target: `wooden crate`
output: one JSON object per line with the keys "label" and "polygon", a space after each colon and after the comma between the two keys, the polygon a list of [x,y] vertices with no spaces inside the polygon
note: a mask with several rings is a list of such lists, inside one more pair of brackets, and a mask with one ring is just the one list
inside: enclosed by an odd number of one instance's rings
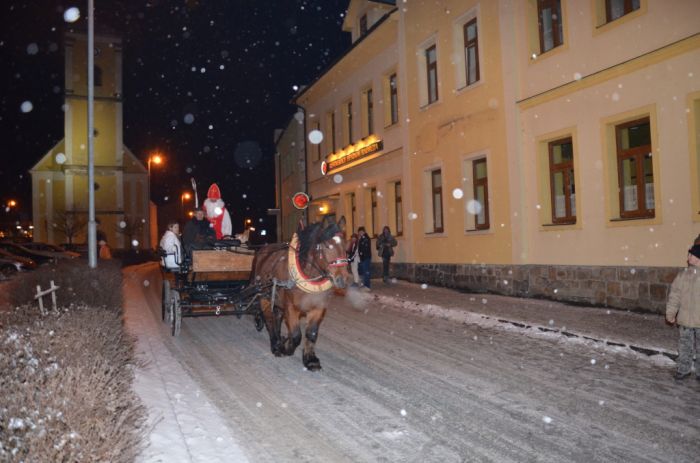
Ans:
{"label": "wooden crate", "polygon": [[254,256],[253,253],[245,253],[233,252],[225,250],[192,250],[192,270],[195,272],[250,272],[252,268],[252,264]]}

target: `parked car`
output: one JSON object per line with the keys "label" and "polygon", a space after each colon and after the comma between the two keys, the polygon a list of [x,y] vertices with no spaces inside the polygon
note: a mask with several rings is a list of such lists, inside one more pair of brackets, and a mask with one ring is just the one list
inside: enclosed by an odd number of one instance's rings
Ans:
{"label": "parked car", "polygon": [[39,265],[50,262],[55,260],[55,258],[51,256],[45,254],[38,251],[32,251],[28,249],[21,245],[15,243],[9,242],[0,242],[0,248],[16,256],[18,256],[32,259]]}
{"label": "parked car", "polygon": [[[22,262],[16,258],[2,256],[0,259],[0,279],[4,279],[12,276],[19,272],[23,271],[30,270],[30,269],[25,262]],[[36,267],[36,264],[33,265]]]}
{"label": "parked car", "polygon": [[79,253],[67,250],[59,246],[51,244],[39,242],[31,242],[27,243],[23,243],[20,245],[32,251],[46,253],[51,256],[55,258],[73,258],[80,257]]}
{"label": "parked car", "polygon": [[23,268],[27,270],[32,270],[37,267],[37,263],[33,259],[26,257],[15,255],[3,249],[0,249],[0,258],[8,260],[14,260],[22,264]]}

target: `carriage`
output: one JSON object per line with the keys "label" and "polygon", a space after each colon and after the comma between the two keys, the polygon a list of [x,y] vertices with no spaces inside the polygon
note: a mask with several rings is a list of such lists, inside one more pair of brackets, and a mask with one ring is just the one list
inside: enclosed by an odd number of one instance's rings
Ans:
{"label": "carriage", "polygon": [[[238,240],[217,241],[208,249],[193,249],[189,257],[180,262],[175,256],[161,252],[163,276],[162,318],[172,325],[172,335],[179,335],[183,317],[218,315],[252,315],[258,332],[265,326],[269,335],[271,352],[276,356],[291,356],[304,339],[302,360],[305,367],[314,372],[322,367],[314,351],[319,329],[325,315],[332,289],[343,291],[349,278],[345,243],[341,229],[345,223],[344,217],[337,223],[327,217],[320,222],[299,227],[289,243],[266,244],[255,252],[241,246]],[[305,319],[306,325],[303,334],[299,319]]]}
{"label": "carriage", "polygon": [[224,240],[214,242],[205,249],[194,249],[182,259],[159,249],[162,260],[161,267],[163,279],[162,288],[162,319],[171,326],[172,335],[177,336],[180,332],[183,317],[192,317],[234,315],[240,318],[244,315],[252,315],[258,332],[264,325],[259,299],[270,293],[272,284],[249,284],[250,274],[254,257],[254,250],[240,245],[240,240]]}

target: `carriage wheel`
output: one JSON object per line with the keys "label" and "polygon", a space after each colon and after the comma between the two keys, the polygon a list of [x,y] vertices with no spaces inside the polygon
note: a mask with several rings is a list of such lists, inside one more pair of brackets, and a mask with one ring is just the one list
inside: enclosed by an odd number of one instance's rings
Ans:
{"label": "carriage wheel", "polygon": [[162,288],[162,320],[166,321],[166,315],[169,311],[171,302],[170,285],[170,281],[164,278]]}
{"label": "carriage wheel", "polygon": [[179,299],[179,294],[175,289],[171,289],[168,294],[169,294],[168,299],[168,305],[165,309],[165,316],[164,320],[166,324],[170,324],[173,319],[173,311],[174,299],[177,298]]}
{"label": "carriage wheel", "polygon": [[180,332],[181,327],[182,313],[181,303],[179,293],[173,291],[172,296],[172,305],[171,303],[172,311],[172,336],[178,336]]}

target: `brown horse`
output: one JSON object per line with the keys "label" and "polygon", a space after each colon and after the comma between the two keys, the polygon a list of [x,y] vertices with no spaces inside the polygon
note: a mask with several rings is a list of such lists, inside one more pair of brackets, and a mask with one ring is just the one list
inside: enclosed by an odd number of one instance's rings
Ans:
{"label": "brown horse", "polygon": [[[326,218],[322,222],[299,228],[289,244],[274,244],[263,247],[256,254],[252,265],[251,284],[264,285],[276,282],[272,296],[261,298],[261,306],[264,319],[270,338],[271,350],[276,356],[293,355],[302,338],[300,319],[306,317],[305,341],[303,352],[303,364],[310,370],[318,370],[322,367],[314,349],[320,325],[325,315],[330,291],[333,287],[341,289],[346,287],[348,279],[346,248],[341,228],[346,223],[343,217],[337,224]],[[287,330],[284,336],[281,331],[282,320]]]}

